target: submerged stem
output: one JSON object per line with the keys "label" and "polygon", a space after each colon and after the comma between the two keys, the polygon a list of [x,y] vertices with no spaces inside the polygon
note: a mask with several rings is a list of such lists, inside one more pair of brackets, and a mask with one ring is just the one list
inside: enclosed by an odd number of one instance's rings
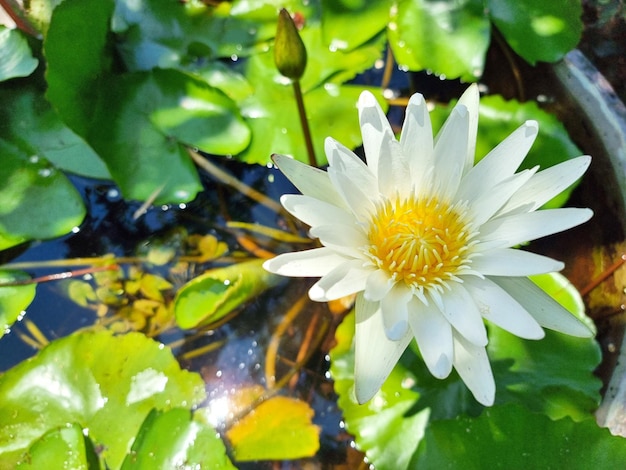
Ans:
{"label": "submerged stem", "polygon": [[50,274],[30,279],[24,279],[5,282],[0,282],[0,287],[21,286],[21,285],[38,284],[43,282],[47,282],[66,279],[92,273],[119,269],[119,266],[112,264],[105,266],[96,266],[88,268],[76,270]]}
{"label": "submerged stem", "polygon": [[278,353],[278,347],[282,336],[300,313],[305,305],[308,297],[305,295],[299,298],[288,311],[282,319],[280,323],[272,335],[267,350],[265,368],[265,379],[268,388],[274,388],[276,381],[276,360]]}
{"label": "submerged stem", "polygon": [[603,282],[610,276],[619,268],[626,263],[626,253],[622,253],[619,259],[610,266],[604,271],[596,278],[591,281],[584,287],[579,291],[581,296],[586,296]]}
{"label": "submerged stem", "polygon": [[267,196],[244,183],[212,163],[197,152],[189,148],[187,150],[193,161],[200,167],[209,173],[223,183],[235,189],[255,201],[278,213],[284,213],[284,210],[280,204]]}

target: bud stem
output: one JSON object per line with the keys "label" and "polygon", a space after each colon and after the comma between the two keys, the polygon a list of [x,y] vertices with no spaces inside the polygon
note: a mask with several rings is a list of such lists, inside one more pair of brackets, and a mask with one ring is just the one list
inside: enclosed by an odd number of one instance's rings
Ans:
{"label": "bud stem", "polygon": [[304,102],[299,80],[292,80],[293,89],[297,105],[304,138],[310,166],[317,167],[317,163],[314,149],[309,126],[306,114]]}

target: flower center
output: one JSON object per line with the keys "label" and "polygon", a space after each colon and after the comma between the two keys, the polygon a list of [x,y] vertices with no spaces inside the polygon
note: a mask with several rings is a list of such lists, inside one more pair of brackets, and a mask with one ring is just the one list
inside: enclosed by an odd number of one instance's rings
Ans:
{"label": "flower center", "polygon": [[466,220],[466,207],[464,203],[453,205],[441,202],[434,198],[413,198],[385,200],[379,205],[369,227],[368,236],[369,242],[368,253],[373,262],[397,281],[404,281],[408,286],[422,291],[427,289],[445,286],[449,280],[459,280],[457,276],[470,272],[472,240],[476,234]]}

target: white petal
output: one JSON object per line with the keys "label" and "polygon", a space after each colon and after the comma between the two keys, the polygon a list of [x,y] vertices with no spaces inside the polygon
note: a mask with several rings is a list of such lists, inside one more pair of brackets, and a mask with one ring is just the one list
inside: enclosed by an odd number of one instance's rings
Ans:
{"label": "white petal", "polygon": [[474,300],[484,318],[511,333],[522,338],[529,339],[542,339],[545,335],[544,331],[534,318],[514,299],[503,289],[489,279],[472,278],[466,277],[464,285]]}
{"label": "white petal", "polygon": [[429,304],[428,300],[430,297],[430,299],[437,307],[442,313],[444,309],[444,307],[442,297],[442,296],[437,290],[433,289],[432,289],[428,291],[428,296],[426,297],[425,295],[427,302],[424,302]]}
{"label": "white petal", "polygon": [[284,194],[280,199],[283,206],[287,211],[300,220],[310,226],[340,224],[345,225],[356,224],[356,220],[351,213],[340,207],[309,196],[288,194]]}
{"label": "white petal", "polygon": [[349,176],[356,186],[370,193],[377,190],[377,184],[375,176],[365,163],[356,155],[352,151],[330,137],[325,139],[325,149],[330,165],[335,170]]}
{"label": "white petal", "polygon": [[592,337],[594,334],[590,329],[529,279],[525,278],[498,277],[491,280],[497,284],[505,290],[530,313],[541,326],[573,336],[580,337]]}
{"label": "white petal", "polygon": [[495,398],[495,384],[488,357],[484,347],[477,346],[464,339],[461,335],[454,334],[454,366],[458,373],[477,401],[485,406],[492,406]]}
{"label": "white petal", "polygon": [[394,283],[389,276],[382,269],[374,269],[371,273],[367,280],[364,295],[366,300],[375,302],[381,300],[389,291],[393,287]]}
{"label": "white petal", "polygon": [[321,278],[318,282],[313,285],[309,291],[309,296],[312,300],[322,302],[335,300],[364,290],[366,280],[369,274],[368,270],[362,267],[362,261],[358,260],[344,262],[336,267]]}
{"label": "white petal", "polygon": [[446,378],[450,373],[452,367],[453,353],[453,344],[452,329],[450,323],[444,317],[437,307],[433,304],[427,306],[415,297],[409,304],[408,317],[412,331],[416,339],[419,350],[428,368],[432,375],[440,379]]}
{"label": "white petal", "polygon": [[484,186],[483,190],[480,194],[472,195],[456,195],[459,200],[465,199],[471,201],[470,212],[470,217],[474,224],[481,225],[497,213],[501,208],[532,176],[536,172],[536,168],[532,170],[525,170],[508,178],[500,183],[492,187]]}
{"label": "white petal", "polygon": [[[368,244],[368,240],[362,229],[356,224],[349,225],[341,224],[333,225],[320,225],[311,228],[309,232],[312,237],[318,238],[323,245],[334,248],[343,254],[342,250],[347,249],[356,250],[357,257],[361,258],[359,248]],[[355,255],[354,251],[345,253]]]}
{"label": "white petal", "polygon": [[569,229],[585,222],[591,218],[593,213],[590,209],[582,208],[563,208],[542,210],[535,212],[510,215],[493,219],[482,225],[480,229],[480,242],[500,241],[500,247],[510,247]]}
{"label": "white petal", "polygon": [[410,97],[407,109],[404,123],[401,131],[400,144],[404,153],[410,161],[410,180],[418,187],[423,186],[422,179],[429,168],[432,168],[434,155],[433,150],[434,146],[433,141],[432,127],[428,111],[425,100],[421,94],[415,94]]}
{"label": "white petal", "polygon": [[478,162],[466,175],[463,179],[459,193],[466,200],[468,195],[477,194],[492,186],[498,182],[513,175],[525,157],[532,145],[538,133],[538,127],[536,121],[527,121]]}
{"label": "white petal", "polygon": [[281,254],[264,262],[263,266],[267,271],[284,276],[301,277],[317,277],[325,275],[348,260],[329,248],[318,248],[304,251]]}
{"label": "white petal", "polygon": [[443,304],[443,308],[442,313],[455,329],[469,341],[478,346],[485,346],[488,341],[485,327],[480,313],[472,298],[464,287],[458,283],[452,283],[449,292],[444,292],[442,296]]}
{"label": "white petal", "polygon": [[465,106],[468,110],[469,122],[468,134],[467,155],[463,172],[466,173],[473,167],[474,162],[478,125],[479,95],[478,86],[475,84],[471,84],[462,95],[457,104]]}
{"label": "white petal", "polygon": [[482,176],[492,178],[496,181],[514,174],[528,153],[534,142],[538,133],[538,125],[536,121],[532,120],[528,120],[506,138],[484,157],[475,167],[486,166],[481,170],[486,173]]}
{"label": "white petal", "polygon": [[355,182],[351,180],[349,175],[336,171],[330,166],[328,172],[329,176],[335,187],[342,197],[346,204],[358,219],[369,219],[371,214],[375,213],[375,208],[370,198],[376,197],[378,193],[366,193],[367,188],[360,188]]}
{"label": "white petal", "polygon": [[377,303],[367,302],[360,293],[356,300],[355,355],[355,393],[358,403],[362,404],[370,400],[380,389],[411,340],[412,336],[410,330],[400,341],[391,341],[386,337],[381,313]]}
{"label": "white petal", "polygon": [[334,205],[340,205],[347,208],[329,178],[327,172],[310,166],[284,155],[274,154],[272,158],[274,162],[278,167],[302,194],[307,195]]}
{"label": "white petal", "polygon": [[551,272],[559,271],[565,267],[563,263],[548,257],[519,249],[509,248],[502,248],[487,251],[472,259],[472,269],[485,275],[496,276],[526,276]]}
{"label": "white petal", "polygon": [[469,114],[467,108],[462,105],[457,105],[453,110],[443,126],[435,141],[434,154],[434,162],[436,171],[435,176],[439,189],[441,199],[445,200],[453,197],[457,192],[464,168],[466,157],[468,143],[469,123]]}
{"label": "white petal", "polygon": [[[365,265],[366,263],[363,257],[361,250],[355,247],[340,245],[333,244],[327,241],[326,243],[322,243],[324,246],[332,250],[336,253],[348,260],[362,260],[361,263]],[[333,230],[337,230],[337,227],[333,225]]]}
{"label": "white petal", "polygon": [[400,145],[391,134],[381,143],[381,157],[379,161],[378,178],[378,188],[380,193],[388,197],[392,197],[396,195],[407,196],[412,189],[413,182],[410,178],[410,162]]}
{"label": "white petal", "polygon": [[409,327],[407,304],[411,300],[412,296],[411,290],[402,282],[396,284],[380,302],[380,306],[383,318],[383,323],[385,328],[385,332],[388,339],[397,341],[404,337]]}
{"label": "white petal", "polygon": [[377,177],[382,138],[386,138],[386,133],[393,133],[385,114],[382,110],[375,97],[369,91],[363,91],[360,96],[357,105],[362,136],[364,149],[368,166]]}
{"label": "white petal", "polygon": [[581,156],[553,166],[536,174],[516,193],[511,198],[503,208],[501,212],[504,213],[515,210],[520,207],[524,207],[526,211],[532,211],[537,209],[554,197],[570,186],[584,174],[591,162],[591,157],[587,156]]}

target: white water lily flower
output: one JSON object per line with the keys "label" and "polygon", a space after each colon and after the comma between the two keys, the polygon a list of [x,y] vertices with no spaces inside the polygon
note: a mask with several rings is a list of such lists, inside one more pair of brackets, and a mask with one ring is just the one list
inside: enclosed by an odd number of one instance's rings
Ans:
{"label": "white water lily flower", "polygon": [[478,113],[478,87],[469,86],[434,140],[425,100],[419,93],[410,98],[399,142],[372,93],[363,92],[357,103],[367,165],[347,148],[329,137],[324,144],[329,164],[327,172],[276,154],[274,162],[303,194],[282,196],[281,202],[288,211],[311,227],[310,234],[321,242],[321,248],[279,255],[263,264],[267,270],[284,276],[322,277],[308,292],[313,301],[331,301],[357,292],[355,344],[355,392],[358,403],[365,403],[376,394],[413,337],[430,372],[437,378],[447,378],[453,366],[478,401],[487,406],[494,403],[495,383],[485,348],[488,340],[483,318],[520,337],[534,340],[544,337],[542,326],[575,336],[590,337],[592,332],[526,277],[530,275],[561,270],[564,264],[547,257],[512,248],[522,243],[577,226],[592,217],[592,210],[580,208],[536,210],[579,178],[589,166],[591,158],[583,155],[540,172],[536,168],[516,172],[538,134],[537,122],[527,121],[474,166]]}

